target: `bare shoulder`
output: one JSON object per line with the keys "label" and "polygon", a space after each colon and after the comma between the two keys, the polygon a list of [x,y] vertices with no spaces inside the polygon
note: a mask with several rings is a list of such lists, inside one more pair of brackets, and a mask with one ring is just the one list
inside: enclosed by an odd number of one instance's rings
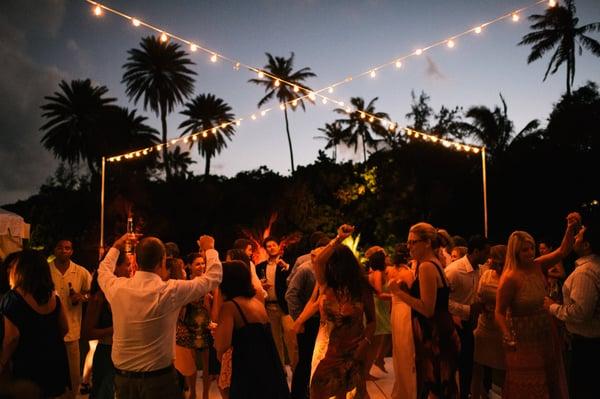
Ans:
{"label": "bare shoulder", "polygon": [[502,276],[500,282],[499,288],[501,287],[505,289],[511,290],[515,290],[519,287],[522,277],[519,272],[513,271],[506,271]]}

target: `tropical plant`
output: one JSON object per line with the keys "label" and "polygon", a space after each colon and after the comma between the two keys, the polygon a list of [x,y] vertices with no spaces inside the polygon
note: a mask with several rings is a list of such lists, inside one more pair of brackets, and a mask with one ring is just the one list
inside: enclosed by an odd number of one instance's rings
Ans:
{"label": "tropical plant", "polygon": [[174,150],[169,152],[169,157],[170,165],[173,177],[186,179],[192,176],[192,172],[189,170],[190,166],[197,162],[191,158],[189,151],[182,151],[180,146],[174,148]]}
{"label": "tropical plant", "polygon": [[298,105],[305,111],[305,107],[304,100],[314,102],[307,94],[311,93],[312,89],[302,83],[309,78],[317,75],[308,67],[301,68],[300,70],[294,71],[294,53],[292,52],[289,58],[272,56],[270,53],[266,53],[268,63],[263,67],[265,76],[248,80],[250,82],[259,85],[264,86],[266,94],[258,103],[259,108],[275,97],[283,108],[285,120],[288,143],[290,152],[291,168],[292,174],[295,170],[292,142],[290,133],[288,115],[288,108],[287,103],[292,103],[292,110],[296,110]]}
{"label": "tropical plant", "polygon": [[182,135],[203,131],[203,134],[197,136],[197,140],[190,141],[190,148],[196,143],[198,147],[199,154],[205,157],[205,176],[210,175],[210,159],[227,147],[227,142],[235,133],[235,126],[234,122],[235,116],[232,112],[232,108],[223,100],[210,93],[199,95],[186,104],[184,110],[180,113],[187,117],[179,126],[180,129],[184,129]]}
{"label": "tropical plant", "polygon": [[158,131],[145,123],[148,118],[140,115],[136,115],[136,110],[129,110],[125,107],[121,107],[113,106],[105,111],[105,116],[101,124],[103,130],[106,138],[100,145],[100,149],[104,155],[117,155],[134,150],[154,146],[160,142]]}
{"label": "tropical plant", "polygon": [[105,97],[109,90],[104,86],[93,86],[89,78],[85,80],[74,80],[69,83],[63,80],[59,84],[60,91],[56,91],[53,95],[44,97],[48,101],[40,107],[43,111],[42,116],[49,120],[39,129],[45,133],[41,140],[45,148],[52,151],[55,157],[72,165],[85,160],[91,173],[97,173],[99,161],[104,154],[99,148],[99,144],[106,141],[105,132],[101,131],[100,126],[106,111],[116,99]]}
{"label": "tropical plant", "polygon": [[562,64],[566,62],[566,79],[567,95],[571,95],[571,89],[574,79],[576,67],[576,49],[581,56],[584,47],[596,56],[600,57],[600,43],[586,35],[586,33],[600,30],[600,22],[591,23],[579,27],[579,18],[575,17],[576,10],[574,0],[567,0],[565,5],[559,5],[546,9],[544,15],[535,14],[528,18],[534,23],[529,27],[534,31],[523,36],[522,40],[517,44],[522,45],[531,45],[532,48],[527,60],[529,64],[541,58],[555,48],[543,78],[544,82],[549,74],[554,74]]}
{"label": "tropical plant", "polygon": [[182,103],[193,94],[195,72],[188,67],[195,64],[188,58],[188,54],[182,50],[179,44],[170,42],[162,43],[154,35],[142,39],[140,43],[140,49],[135,48],[128,51],[128,62],[123,65],[125,72],[121,83],[126,83],[126,95],[136,103],[143,97],[143,104],[144,110],[150,108],[161,120],[164,165],[167,181],[171,175],[169,167],[167,147],[167,115],[171,113],[178,104]]}
{"label": "tropical plant", "polygon": [[532,120],[526,124],[524,128],[515,135],[513,122],[508,118],[506,101],[500,93],[500,98],[502,102],[502,108],[495,106],[493,110],[485,106],[473,106],[467,110],[465,117],[471,119],[473,123],[462,122],[456,124],[463,131],[465,135],[473,137],[486,147],[489,154],[496,157],[505,153],[515,144],[529,136],[541,133],[538,129],[540,124],[537,119]]}
{"label": "tropical plant", "polygon": [[343,144],[347,138],[347,130],[343,129],[338,121],[333,123],[326,123],[324,128],[319,128],[317,129],[325,134],[322,136],[317,136],[314,138],[319,139],[326,140],[327,142],[325,146],[326,150],[331,148],[333,161],[336,162],[337,158],[337,149],[338,145]]}
{"label": "tropical plant", "polygon": [[336,122],[346,127],[347,133],[345,143],[350,146],[353,145],[356,153],[359,141],[363,144],[362,145],[364,160],[366,163],[367,157],[366,147],[377,148],[378,140],[372,135],[374,134],[384,138],[388,133],[386,129],[381,123],[381,119],[390,119],[388,114],[383,112],[377,112],[375,108],[375,103],[378,99],[377,96],[366,105],[364,99],[360,97],[352,97],[350,103],[354,106],[355,111],[349,112],[343,108],[335,108],[335,112],[348,115],[347,119],[338,119]]}

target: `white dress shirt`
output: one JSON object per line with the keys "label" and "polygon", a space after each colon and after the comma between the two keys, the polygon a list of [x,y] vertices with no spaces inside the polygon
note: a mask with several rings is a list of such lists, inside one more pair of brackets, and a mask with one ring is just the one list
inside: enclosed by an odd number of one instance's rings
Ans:
{"label": "white dress shirt", "polygon": [[129,371],[150,371],[165,368],[172,364],[174,357],[175,329],[180,308],[186,304],[199,299],[217,286],[222,278],[222,267],[216,250],[206,250],[206,273],[192,280],[169,280],[165,282],[155,273],[138,270],[132,278],[118,278],[113,273],[119,253],[116,248],[111,248],[105,258],[100,264],[98,271],[98,282],[111,306],[113,317],[113,336],[112,359],[116,368]]}
{"label": "white dress shirt", "polygon": [[549,309],[551,314],[564,321],[569,332],[590,338],[596,338],[600,337],[600,257],[593,254],[576,259],[576,268],[565,281],[562,291],[563,293],[563,305],[557,304],[550,305]]}
{"label": "white dress shirt", "polygon": [[50,270],[55,289],[60,299],[64,309],[68,326],[68,333],[64,338],[65,342],[71,342],[79,340],[80,336],[82,317],[82,302],[75,305],[72,304],[70,298],[69,282],[73,290],[78,293],[90,291],[92,277],[85,268],[71,261],[67,269],[64,274],[57,268],[53,260],[50,264]]}
{"label": "white dress shirt", "polygon": [[474,269],[466,255],[448,265],[444,270],[450,286],[450,290],[449,303],[448,307],[451,314],[459,317],[464,321],[469,320],[471,311],[471,306],[477,299],[477,293],[481,272],[479,268]]}

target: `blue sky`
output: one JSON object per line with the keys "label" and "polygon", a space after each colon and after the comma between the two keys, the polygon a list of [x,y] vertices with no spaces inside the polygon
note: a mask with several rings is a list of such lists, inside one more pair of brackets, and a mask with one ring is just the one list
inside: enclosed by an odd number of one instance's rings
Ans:
{"label": "blue sky", "polygon": [[[535,1],[399,0],[335,1],[311,0],[201,1],[107,0],[105,4],[246,64],[261,67],[266,63],[265,51],[280,56],[296,53],[296,68],[308,66],[318,75],[307,84],[315,90],[356,74],[521,7],[531,5]],[[39,108],[45,96],[57,90],[60,79],[92,79],[95,83],[107,86],[120,105],[139,108],[137,112],[149,117],[148,123],[159,128],[158,117],[129,102],[120,83],[128,49],[138,46],[141,37],[150,32],[109,13],[98,19],[93,15],[91,6],[81,0],[7,0],[0,5],[0,51],[2,78],[0,85],[1,144],[0,160],[5,166],[0,174],[0,204],[22,199],[34,193],[58,164],[39,143],[41,120]],[[545,119],[565,88],[564,69],[542,82],[549,57],[530,65],[525,62],[530,48],[515,45],[528,30],[527,14],[544,12],[544,4],[528,9],[517,24],[508,20],[491,25],[479,35],[468,35],[458,40],[453,50],[442,46],[406,61],[401,69],[385,68],[374,78],[361,78],[339,87],[331,96],[346,102],[354,95],[368,100],[378,96],[377,109],[386,112],[401,125],[406,123],[405,114],[409,111],[411,90],[430,94],[432,107],[485,105],[491,107],[500,103],[499,92],[505,97],[517,132],[531,119]],[[212,173],[229,176],[264,165],[283,174],[289,173],[289,158],[283,115],[280,111],[274,111],[254,122],[244,121],[227,148],[212,161]],[[255,75],[243,70],[234,71],[231,64],[223,62],[212,63],[204,52],[190,54],[197,74],[195,94],[212,93],[228,102],[237,116],[244,117],[256,111],[264,89],[246,82]],[[319,104],[290,114],[290,121],[296,164],[312,163],[325,142],[314,139],[320,127],[336,118],[332,106]],[[575,87],[589,80],[600,82],[600,60],[585,53],[577,61]],[[600,21],[600,3],[596,0],[580,0],[576,2],[581,24]],[[176,112],[168,119],[169,137],[179,137],[177,127],[182,119]],[[362,155],[348,149],[339,151],[343,159],[361,160]],[[198,163],[194,167],[195,173],[203,173],[204,163],[194,147],[191,151]],[[600,40],[600,33],[591,36]]]}

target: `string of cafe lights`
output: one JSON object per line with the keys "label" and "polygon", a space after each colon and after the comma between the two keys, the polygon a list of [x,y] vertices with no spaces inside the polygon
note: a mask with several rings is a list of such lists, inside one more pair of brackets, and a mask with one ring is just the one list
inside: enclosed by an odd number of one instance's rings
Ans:
{"label": "string of cafe lights", "polygon": [[[448,38],[418,49],[407,55],[395,58],[389,62],[370,68],[366,71],[331,84],[319,90],[312,91],[255,67],[227,57],[214,50],[203,47],[196,43],[183,38],[136,18],[92,0],[84,0],[94,6],[94,14],[99,17],[106,11],[128,20],[136,27],[143,26],[160,34],[159,40],[164,43],[171,39],[177,40],[189,46],[191,53],[200,50],[210,54],[210,61],[214,63],[220,59],[233,63],[235,71],[243,67],[257,74],[260,79],[267,77],[273,79],[273,84],[276,88],[281,84],[285,84],[293,88],[294,93],[304,90],[307,94],[298,97],[279,106],[283,111],[290,103],[294,108],[298,102],[307,98],[314,103],[318,95],[324,105],[330,102],[343,108],[348,113],[359,112],[361,118],[369,118],[370,123],[377,121],[385,125],[393,133],[397,127],[409,137],[441,144],[448,148],[467,151],[479,152],[482,147],[475,146],[440,138],[436,136],[405,127],[400,126],[396,123],[357,109],[353,111],[351,107],[345,106],[344,102],[322,94],[326,90],[330,95],[337,86],[350,82],[357,78],[368,75],[372,78],[376,77],[379,70],[392,65],[398,68],[402,68],[402,61],[414,56],[418,56],[431,49],[445,44],[449,48],[454,48],[457,39],[471,33],[480,34],[482,30],[490,25],[510,17],[514,23],[520,20],[520,14],[527,9],[543,3],[548,3],[548,7],[553,7],[558,3],[554,0],[540,0],[529,6],[523,7]],[[219,127],[223,128],[233,124],[239,126],[244,118],[240,118],[231,122],[227,122],[218,126],[194,133],[187,136],[169,140],[167,143],[161,144],[114,156],[107,158],[111,162],[138,157],[149,154],[154,150],[161,150],[163,146],[175,145],[197,141],[199,136],[207,137],[209,133],[216,133]],[[259,111],[260,116],[264,116],[274,108],[269,108]],[[248,117],[253,120],[258,119],[255,113]]]}

